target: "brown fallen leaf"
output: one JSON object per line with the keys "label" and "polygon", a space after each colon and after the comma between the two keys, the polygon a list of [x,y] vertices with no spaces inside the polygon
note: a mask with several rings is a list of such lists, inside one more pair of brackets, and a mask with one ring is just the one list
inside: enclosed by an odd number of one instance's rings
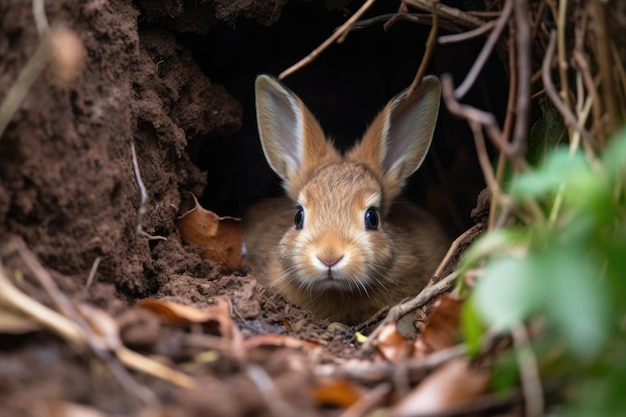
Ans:
{"label": "brown fallen leaf", "polygon": [[407,357],[412,353],[412,344],[398,331],[395,323],[388,323],[381,331],[378,337],[377,349],[384,358],[389,361],[394,362]]}
{"label": "brown fallen leaf", "polygon": [[433,311],[428,318],[420,337],[415,341],[415,352],[427,354],[454,346],[459,343],[459,333],[460,317],[462,302],[446,294],[438,300]]}
{"label": "brown fallen leaf", "polygon": [[219,325],[220,335],[227,339],[239,338],[239,333],[230,316],[230,307],[226,298],[222,297],[215,297],[215,304],[203,310],[190,306],[180,304],[164,300],[152,299],[146,299],[137,303],[138,307],[146,309],[156,314],[168,323],[180,325],[187,324],[215,322]]}
{"label": "brown fallen leaf", "polygon": [[243,341],[243,347],[246,349],[250,349],[262,346],[268,346],[281,347],[296,348],[313,349],[319,345],[309,341],[306,341],[283,335],[275,334],[264,334],[251,337]]}
{"label": "brown fallen leaf", "polygon": [[361,390],[345,378],[340,378],[321,384],[313,389],[313,399],[319,404],[341,407],[346,408],[352,405],[358,401],[362,395]]}
{"label": "brown fallen leaf", "polygon": [[391,417],[404,417],[427,414],[441,413],[452,410],[482,395],[489,389],[490,374],[484,370],[469,367],[469,360],[460,358],[451,361],[440,367],[429,375],[414,389],[391,409]]}
{"label": "brown fallen leaf", "polygon": [[212,211],[204,209],[198,202],[196,197],[192,195],[195,203],[194,207],[179,217],[177,222],[177,226],[182,238],[185,243],[199,246],[203,248],[203,257],[220,263],[232,271],[236,269],[241,265],[242,247],[242,240],[241,219],[233,217],[220,217]]}

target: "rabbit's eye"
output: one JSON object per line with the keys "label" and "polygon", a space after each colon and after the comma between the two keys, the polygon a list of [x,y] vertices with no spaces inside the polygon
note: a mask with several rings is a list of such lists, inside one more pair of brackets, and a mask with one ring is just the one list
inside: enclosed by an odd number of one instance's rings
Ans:
{"label": "rabbit's eye", "polygon": [[371,208],[370,208],[365,212],[364,223],[365,221],[365,226],[367,230],[374,230],[378,229],[379,223],[379,217],[378,213],[375,209]]}
{"label": "rabbit's eye", "polygon": [[303,228],[304,218],[304,209],[300,207],[299,207],[294,217],[294,224],[296,229],[299,230]]}

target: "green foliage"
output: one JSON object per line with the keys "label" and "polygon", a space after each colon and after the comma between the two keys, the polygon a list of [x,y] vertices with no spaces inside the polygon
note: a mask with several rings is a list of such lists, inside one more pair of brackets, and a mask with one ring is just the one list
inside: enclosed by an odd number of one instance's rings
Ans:
{"label": "green foliage", "polygon": [[531,164],[536,165],[540,164],[549,150],[553,149],[566,137],[567,131],[563,123],[563,120],[560,114],[549,101],[543,112],[543,117],[537,121],[530,131],[528,160]]}
{"label": "green foliage", "polygon": [[[549,342],[567,358],[562,365],[562,374],[570,376],[578,383],[571,384],[574,400],[566,413],[576,415],[593,415],[582,412],[598,406],[596,415],[618,415],[612,412],[626,405],[626,400],[614,384],[626,385],[626,356],[615,354],[615,346],[626,347],[626,340],[622,326],[626,310],[626,205],[624,184],[626,177],[626,128],[615,136],[599,160],[589,160],[581,153],[562,148],[548,152],[540,165],[534,171],[514,176],[508,195],[522,207],[530,201],[537,202],[545,217],[526,227],[497,230],[484,236],[467,251],[461,266],[462,273],[484,260],[482,272],[464,310],[462,322],[466,342],[471,350],[480,345],[482,327],[503,332],[535,318],[541,318],[547,331],[542,343]],[[588,389],[584,401],[574,394]]]}

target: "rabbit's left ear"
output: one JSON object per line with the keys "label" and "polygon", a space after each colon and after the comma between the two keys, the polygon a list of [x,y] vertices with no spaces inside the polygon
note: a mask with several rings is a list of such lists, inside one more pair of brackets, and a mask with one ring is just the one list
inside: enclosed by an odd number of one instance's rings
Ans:
{"label": "rabbit's left ear", "polygon": [[325,137],[319,123],[299,98],[275,78],[265,75],[259,75],[255,82],[257,122],[263,151],[270,166],[283,180],[283,186],[291,198],[295,200],[299,192],[307,181],[310,174],[318,167],[330,161],[339,159],[339,155]]}
{"label": "rabbit's left ear", "polygon": [[407,96],[408,89],[393,98],[379,114],[366,132],[362,140],[348,155],[348,159],[358,159],[364,161],[382,175],[384,184],[389,199],[393,199],[400,191],[406,179],[418,169],[423,162],[431,144],[440,105],[440,82],[435,76],[426,76],[411,96]]}

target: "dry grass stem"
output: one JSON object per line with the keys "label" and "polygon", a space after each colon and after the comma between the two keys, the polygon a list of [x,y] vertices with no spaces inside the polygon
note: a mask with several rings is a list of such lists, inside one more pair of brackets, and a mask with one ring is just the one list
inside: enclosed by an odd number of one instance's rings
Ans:
{"label": "dry grass stem", "polygon": [[45,0],[32,0],[32,11],[38,33],[40,37],[43,36],[49,32],[49,26],[47,17],[45,11]]}
{"label": "dry grass stem", "polygon": [[41,72],[49,62],[50,54],[49,42],[44,38],[39,44],[23,68],[0,105],[0,139],[6,128],[17,110],[26,96],[31,87]]}
{"label": "dry grass stem", "polygon": [[34,319],[42,325],[54,333],[59,335],[68,341],[79,347],[85,346],[83,339],[82,341],[80,330],[77,325],[65,317],[28,296],[15,287],[8,277],[4,269],[0,264],[0,303]]}

